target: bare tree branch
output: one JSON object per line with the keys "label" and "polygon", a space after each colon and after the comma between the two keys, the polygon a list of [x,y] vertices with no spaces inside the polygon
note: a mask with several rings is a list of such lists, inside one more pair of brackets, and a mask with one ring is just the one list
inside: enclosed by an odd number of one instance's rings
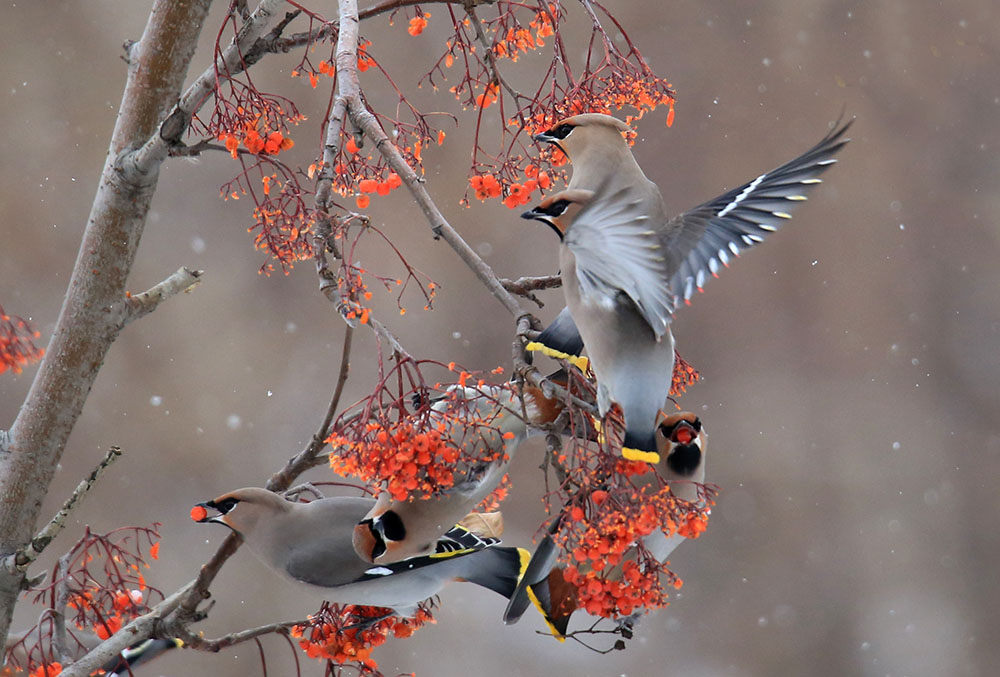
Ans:
{"label": "bare tree branch", "polygon": [[56,514],[31,541],[3,559],[2,566],[10,573],[23,572],[37,559],[52,540],[56,537],[63,527],[65,521],[78,502],[86,495],[104,472],[122,453],[121,448],[112,445],[108,452],[99,464],[85,479],[80,482],[71,495]]}
{"label": "bare tree branch", "polygon": [[561,277],[557,274],[553,275],[534,277],[521,277],[515,280],[510,280],[505,278],[500,280],[505,289],[510,292],[518,295],[529,296],[531,291],[562,287]]}
{"label": "bare tree branch", "polygon": [[127,309],[123,323],[127,324],[150,313],[158,307],[161,302],[181,292],[190,292],[200,281],[204,271],[198,270],[192,270],[182,267],[165,279],[150,289],[139,294],[130,296],[126,302]]}
{"label": "bare tree branch", "polygon": [[296,625],[305,626],[310,622],[304,618],[304,620],[278,622],[236,632],[214,639],[204,639],[200,637],[194,637],[188,645],[193,649],[211,652],[217,652],[224,648],[255,639],[268,634],[277,633],[287,634],[288,630]]}

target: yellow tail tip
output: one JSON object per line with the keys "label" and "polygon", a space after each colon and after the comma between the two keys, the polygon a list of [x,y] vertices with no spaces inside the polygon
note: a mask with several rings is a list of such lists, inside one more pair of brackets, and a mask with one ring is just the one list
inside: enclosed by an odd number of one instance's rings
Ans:
{"label": "yellow tail tip", "polygon": [[530,586],[525,589],[532,603],[541,615],[546,625],[554,637],[560,642],[565,642],[566,638],[555,626],[550,616]]}
{"label": "yellow tail tip", "polygon": [[655,452],[647,452],[632,448],[626,447],[622,447],[622,456],[628,460],[633,461],[641,461],[653,464],[660,463],[660,455]]}
{"label": "yellow tail tip", "polygon": [[573,355],[551,348],[537,341],[533,341],[526,344],[525,349],[530,352],[539,352],[551,358],[566,360],[582,371],[586,371],[590,362],[587,357]]}

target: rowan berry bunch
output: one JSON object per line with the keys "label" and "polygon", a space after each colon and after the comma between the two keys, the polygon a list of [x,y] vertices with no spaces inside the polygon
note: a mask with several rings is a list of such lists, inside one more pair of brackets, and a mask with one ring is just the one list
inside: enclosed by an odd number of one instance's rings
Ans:
{"label": "rowan berry bunch", "polygon": [[[162,591],[148,584],[143,573],[148,568],[147,557],[154,560],[159,558],[159,523],[147,527],[122,527],[104,534],[94,533],[87,527],[83,536],[53,567],[48,584],[33,591],[32,602],[46,607],[39,620],[18,642],[8,647],[7,660],[9,665],[46,677],[60,673],[61,666],[53,644],[57,613],[65,618],[67,638],[66,649],[76,655],[77,649],[90,650],[75,636],[78,631],[91,631],[101,639],[107,639],[136,617],[149,611],[150,606],[163,599]],[[25,655],[28,664],[22,664]]]}
{"label": "rowan berry bunch", "polygon": [[429,601],[420,605],[412,618],[400,618],[390,609],[350,605],[337,605],[324,602],[319,611],[309,617],[309,625],[293,626],[291,636],[299,639],[299,645],[310,658],[328,661],[327,674],[342,675],[345,668],[353,668],[361,675],[379,675],[376,661],[371,657],[372,650],[386,642],[389,637],[408,638],[425,624],[435,622],[431,613],[434,605]]}
{"label": "rowan berry bunch", "polygon": [[[327,441],[333,446],[329,464],[338,474],[355,476],[369,485],[385,486],[394,499],[433,498],[447,491],[483,464],[500,461],[505,454],[504,444],[514,433],[501,433],[497,428],[500,415],[514,415],[497,406],[511,398],[508,387],[490,384],[484,376],[471,373],[452,363],[448,365],[403,358],[380,382],[372,395],[350,409],[334,427],[334,432]],[[423,370],[430,367],[445,368],[458,375],[458,384],[447,386],[424,382]]]}
{"label": "rowan berry bunch", "polygon": [[6,314],[0,305],[0,375],[9,369],[14,373],[21,373],[23,367],[44,357],[44,349],[35,345],[34,340],[40,338],[40,332],[34,330],[28,322],[22,318]]}

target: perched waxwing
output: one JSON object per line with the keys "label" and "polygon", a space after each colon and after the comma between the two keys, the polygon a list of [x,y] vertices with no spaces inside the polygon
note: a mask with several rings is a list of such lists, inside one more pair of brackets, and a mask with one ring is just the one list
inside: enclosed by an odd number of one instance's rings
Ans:
{"label": "perched waxwing", "polygon": [[[440,536],[479,505],[501,482],[519,445],[529,434],[529,425],[553,421],[561,410],[561,403],[544,397],[537,389],[529,387],[524,390],[525,412],[521,411],[520,401],[513,387],[485,386],[476,388],[453,386],[446,395],[431,403],[432,422],[435,413],[445,413],[450,408],[462,409],[465,413],[457,419],[444,419],[448,442],[463,450],[466,456],[473,459],[472,465],[463,468],[464,476],[454,487],[433,498],[410,497],[406,500],[393,500],[388,493],[382,493],[373,507],[354,529],[353,541],[356,552],[368,562],[380,564],[432,553]],[[478,422],[468,426],[470,418]]]}
{"label": "perched waxwing", "polygon": [[[100,669],[106,677],[116,677],[128,675],[137,667],[151,661],[169,650],[184,647],[184,642],[179,639],[165,639],[151,638],[132,645],[105,663]],[[28,665],[28,656],[26,643],[29,647],[34,633],[20,632],[8,633],[5,649],[5,669],[10,668],[9,662],[24,666]],[[67,648],[73,660],[78,660],[103,642],[95,633],[88,631],[72,630],[67,636]],[[16,674],[11,668],[11,674]]]}
{"label": "perched waxwing", "polygon": [[[576,587],[564,580],[562,567],[557,566],[559,550],[553,536],[558,530],[561,522],[557,518],[540,542],[524,570],[521,580],[510,600],[503,618],[506,624],[516,623],[532,602],[538,608],[554,636],[562,641],[565,637],[570,617],[577,608]],[[680,412],[660,419],[656,434],[661,461],[654,466],[655,473],[668,482],[671,492],[680,499],[700,504],[698,485],[704,483],[706,444],[707,436],[698,417],[690,412]],[[663,563],[685,538],[678,532],[668,535],[658,530],[642,538],[643,546],[653,558]],[[643,476],[645,482],[654,482],[655,478],[652,470]]]}
{"label": "perched waxwing", "polygon": [[[509,598],[527,561],[527,551],[497,546],[498,538],[480,536],[466,528],[455,526],[435,542],[434,553],[387,564],[374,565],[358,556],[352,542],[354,528],[374,506],[376,500],[362,497],[329,497],[306,503],[291,502],[276,494],[261,488],[243,488],[195,506],[191,516],[195,521],[221,523],[240,534],[253,553],[262,561],[285,578],[308,586],[325,600],[339,603],[393,608],[400,615],[411,616],[420,602],[437,594],[449,581],[464,580],[483,586]],[[210,516],[209,509],[218,513]]]}
{"label": "perched waxwing", "polygon": [[586,347],[598,382],[598,406],[602,417],[615,402],[621,406],[626,426],[623,453],[628,459],[657,462],[655,424],[671,388],[674,354],[670,324],[676,304],[689,298],[734,257],[780,227],[793,205],[806,199],[805,193],[835,161],[834,156],[849,140],[843,137],[851,122],[837,126],[809,151],[776,169],[678,216],[668,219],[658,188],[644,176],[621,133],[630,129],[615,118],[600,113],[569,117],[534,138],[560,147],[574,165],[568,190],[548,197],[522,217],[543,221],[561,235],[560,264],[566,303]]}

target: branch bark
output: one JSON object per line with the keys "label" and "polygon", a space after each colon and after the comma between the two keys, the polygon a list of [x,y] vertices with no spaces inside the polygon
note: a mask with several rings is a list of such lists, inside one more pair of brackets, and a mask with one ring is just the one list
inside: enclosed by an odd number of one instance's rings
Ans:
{"label": "branch bark", "polygon": [[[55,469],[107,352],[124,324],[126,285],[158,179],[159,162],[151,160],[142,172],[127,168],[122,159],[152,136],[178,98],[211,1],[193,0],[184,3],[156,0],[141,40],[131,48],[127,82],[108,154],[61,311],[44,359],[9,433],[6,452],[0,458],[0,556],[12,553],[31,537]],[[0,571],[0,636],[5,638],[24,573]]]}
{"label": "branch bark", "polygon": [[192,270],[182,267],[167,278],[145,292],[129,297],[127,301],[127,316],[124,320],[126,324],[142,317],[152,312],[165,300],[181,292],[189,292],[199,283],[204,271]]}

